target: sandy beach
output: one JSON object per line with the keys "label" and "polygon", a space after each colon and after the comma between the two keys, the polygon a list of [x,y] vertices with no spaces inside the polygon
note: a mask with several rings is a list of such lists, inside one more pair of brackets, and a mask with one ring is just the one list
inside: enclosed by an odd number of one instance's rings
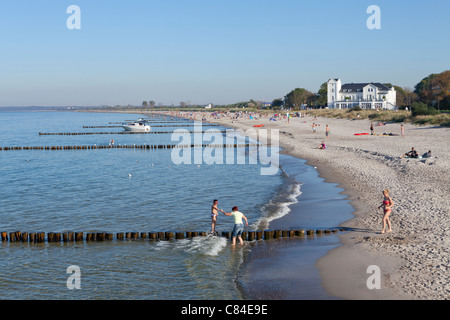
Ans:
{"label": "sandy beach", "polygon": [[[450,186],[447,174],[450,170],[449,128],[410,125],[405,123],[405,137],[400,136],[400,123],[379,125],[375,122],[375,135],[354,135],[355,133],[370,132],[370,121],[306,117],[290,119],[289,124],[285,120],[271,121],[268,116],[252,119],[245,117],[234,120],[227,117],[216,119],[207,114],[206,121],[245,130],[257,124],[264,124],[263,129],[278,129],[280,133],[280,145],[286,153],[307,160],[309,164],[317,168],[319,174],[329,182],[340,183],[355,209],[355,218],[342,224],[349,232],[339,235],[342,245],[332,250],[317,262],[325,289],[334,296],[346,299],[421,299],[432,300],[449,298],[450,286],[448,282],[449,254],[449,240],[448,236],[450,200],[449,196]],[[388,188],[395,204],[391,214],[392,232],[381,234],[383,211],[377,208],[383,200],[382,192]],[[368,266],[378,266],[381,274],[381,289],[369,289],[366,283],[372,273],[368,273]],[[420,155],[431,149],[433,158],[423,159],[413,159],[401,158],[413,146]],[[324,140],[328,149],[322,151],[316,147]],[[330,137],[325,139],[325,128],[328,123],[330,130]],[[318,124],[316,134],[312,129],[312,122]],[[195,119],[199,121],[204,113],[198,113]],[[392,136],[377,135],[391,132]]]}

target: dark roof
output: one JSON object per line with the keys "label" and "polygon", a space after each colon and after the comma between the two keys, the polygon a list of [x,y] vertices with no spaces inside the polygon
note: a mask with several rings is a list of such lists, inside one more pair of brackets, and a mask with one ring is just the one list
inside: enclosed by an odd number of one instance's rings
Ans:
{"label": "dark roof", "polygon": [[364,87],[370,84],[375,86],[379,89],[385,91],[387,91],[391,89],[389,88],[383,84],[379,83],[349,83],[351,84],[346,84],[342,85],[341,90],[342,93],[345,89],[346,91],[344,92],[361,92]]}

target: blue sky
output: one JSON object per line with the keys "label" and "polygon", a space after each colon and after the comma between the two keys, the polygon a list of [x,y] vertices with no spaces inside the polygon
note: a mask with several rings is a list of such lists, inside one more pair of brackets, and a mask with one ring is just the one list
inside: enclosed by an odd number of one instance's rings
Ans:
{"label": "blue sky", "polygon": [[[412,87],[429,74],[448,70],[450,65],[450,21],[448,17],[450,1],[444,0],[419,1],[415,0],[376,1],[354,0],[160,0],[69,0],[16,0],[0,2],[0,106],[18,106],[139,105],[145,100],[177,105],[182,101],[194,104],[219,104],[232,103],[251,99],[269,101],[282,97],[294,88],[301,87],[316,92],[321,84],[331,78],[341,78],[343,82],[388,82],[404,87]],[[81,30],[69,30],[66,25],[68,7],[73,4],[81,8]],[[369,30],[365,24],[370,15],[365,12],[370,5],[378,5],[381,10],[381,30]]]}

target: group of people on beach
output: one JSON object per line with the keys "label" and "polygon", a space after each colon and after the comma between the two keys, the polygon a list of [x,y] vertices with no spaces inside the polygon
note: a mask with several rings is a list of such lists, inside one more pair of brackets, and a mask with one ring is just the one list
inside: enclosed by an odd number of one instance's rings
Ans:
{"label": "group of people on beach", "polygon": [[241,245],[243,244],[242,233],[244,231],[244,227],[243,220],[245,220],[245,225],[248,226],[248,220],[242,212],[240,212],[237,206],[233,207],[231,212],[225,212],[224,210],[217,207],[218,203],[217,198],[213,202],[211,209],[211,218],[212,222],[211,229],[211,234],[216,235],[217,233],[215,229],[217,223],[218,211],[222,212],[224,215],[234,217],[234,225],[232,233],[232,245],[234,246],[236,243],[236,238],[238,239]]}
{"label": "group of people on beach", "polygon": [[[410,158],[419,158],[419,155],[417,151],[416,151],[414,147],[412,147],[412,149],[408,152],[404,154],[401,158],[405,158],[403,157]],[[430,158],[431,156],[431,150],[427,151],[429,152],[424,153],[421,157],[422,158]]]}
{"label": "group of people on beach", "polygon": [[[240,212],[237,206],[233,206],[230,213],[218,208],[219,201],[215,199],[211,207],[211,211],[210,215],[211,219],[211,235],[217,235],[216,227],[219,214],[220,211],[226,216],[233,217],[234,221],[233,229],[231,235],[233,247],[236,243],[237,238],[239,242],[242,246],[244,243],[242,238],[242,234],[244,230],[244,220],[245,222],[245,226],[248,226],[248,218],[241,212]],[[387,232],[392,232],[390,217],[394,203],[394,202],[389,194],[389,189],[382,190],[383,200],[378,209],[383,208],[382,229],[379,233],[383,234]],[[417,158],[419,157],[417,152],[414,147],[408,152],[401,157]],[[330,127],[326,125],[325,135],[328,139],[330,135]],[[316,133],[318,124],[314,122],[312,126],[313,133]],[[322,143],[317,147],[320,149],[325,149],[327,148],[323,140]],[[424,158],[431,157],[431,150],[421,156]],[[404,128],[401,124],[401,134],[404,138]],[[373,134],[374,131],[373,124],[371,124],[371,133]]]}
{"label": "group of people on beach", "polygon": [[[328,139],[330,135],[331,131],[329,126],[327,123],[325,130],[325,135],[326,139]],[[312,124],[312,129],[314,134],[317,133],[317,127],[319,126],[321,126],[315,123]]]}
{"label": "group of people on beach", "polygon": [[[236,244],[236,240],[237,238],[242,246],[244,243],[242,238],[242,234],[244,230],[244,225],[243,220],[245,220],[245,225],[248,226],[248,220],[246,216],[241,212],[239,210],[237,206],[232,207],[232,212],[226,212],[222,209],[218,209],[218,202],[219,202],[216,198],[213,202],[211,209],[211,235],[217,235],[217,231],[215,229],[217,222],[219,211],[223,213],[224,215],[233,217],[234,221],[234,226],[231,234],[232,240],[232,245],[235,246]],[[380,206],[378,206],[378,209],[383,208],[384,214],[382,220],[382,229],[380,233],[383,234],[387,232],[392,232],[392,229],[390,220],[390,216],[394,203],[388,191],[390,190],[386,189],[382,191],[383,196],[383,200]]]}

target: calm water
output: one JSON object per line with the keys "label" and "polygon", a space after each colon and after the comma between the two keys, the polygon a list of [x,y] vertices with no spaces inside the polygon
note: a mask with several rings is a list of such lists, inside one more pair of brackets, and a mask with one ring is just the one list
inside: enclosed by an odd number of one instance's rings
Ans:
{"label": "calm water", "polygon": [[[288,179],[281,170],[274,176],[260,176],[261,165],[173,165],[170,150],[145,151],[128,149],[57,151],[0,151],[1,182],[0,197],[1,218],[0,227],[1,231],[44,232],[79,231],[84,232],[105,231],[109,232],[190,231],[210,231],[210,207],[213,199],[219,199],[219,207],[228,210],[235,204],[246,214],[253,229],[272,216],[287,213],[285,204],[293,201],[300,192],[299,184]],[[206,237],[172,242],[126,241],[82,244],[40,244],[2,243],[0,249],[0,285],[3,297],[13,299],[242,299],[236,283],[237,274],[250,248],[231,249],[224,238]],[[67,132],[120,131],[124,129],[83,129],[83,126],[97,126],[126,120],[137,119],[140,115],[63,112],[1,112],[0,117],[0,146],[97,145],[108,144],[112,138],[116,144],[161,144],[170,143],[171,134],[144,135],[41,136],[38,132]],[[67,268],[72,264],[81,268],[81,290],[70,290],[66,288]],[[232,226],[232,219],[221,215],[219,221],[218,230],[229,230]],[[154,128],[155,131],[172,130],[176,128]]]}
{"label": "calm water", "polygon": [[[53,151],[40,150],[0,151],[0,216],[0,231],[45,232],[79,231],[86,232],[210,231],[210,208],[213,199],[219,199],[219,207],[229,211],[235,204],[249,219],[249,229],[304,227],[332,227],[349,218],[351,212],[339,189],[317,177],[317,172],[302,160],[284,156],[280,157],[282,168],[276,175],[260,175],[261,164],[248,164],[254,154],[244,148],[225,150],[224,157],[231,151],[235,158],[239,155],[245,157],[247,164],[177,165],[173,163],[170,150],[103,149],[99,150]],[[225,238],[209,236],[188,240],[152,242],[144,240],[80,243],[40,244],[0,243],[0,286],[4,299],[165,299],[169,300],[206,299],[261,299],[331,298],[321,289],[318,273],[314,266],[315,261],[339,243],[336,236],[310,241],[297,240],[250,243],[243,247],[232,248]],[[116,145],[173,144],[170,132],[181,127],[155,127],[152,131],[167,131],[167,134],[120,135],[43,136],[38,132],[107,132],[124,131],[120,128],[83,129],[83,126],[102,126],[142,117],[135,114],[58,112],[0,112],[0,146],[107,145],[113,138]],[[69,290],[65,284],[69,276],[66,272],[70,265],[80,266],[81,274],[81,290]],[[219,215],[217,231],[230,230],[233,224],[231,218]],[[167,124],[170,120],[159,117],[153,125]],[[284,281],[292,289],[282,290],[279,285]],[[193,123],[186,120],[174,119],[179,124]],[[298,288],[306,288],[304,296],[298,294]]]}

